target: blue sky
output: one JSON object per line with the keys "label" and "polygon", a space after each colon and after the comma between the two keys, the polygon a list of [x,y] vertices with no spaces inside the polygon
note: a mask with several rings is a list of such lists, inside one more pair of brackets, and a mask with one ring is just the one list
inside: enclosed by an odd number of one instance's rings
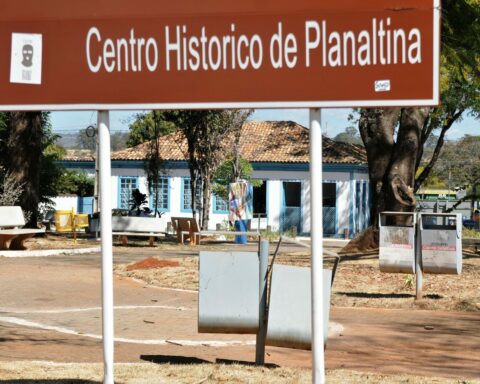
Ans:
{"label": "blue sky", "polygon": [[[81,112],[52,112],[51,118],[54,131],[60,134],[69,132],[75,133],[91,124],[96,123],[97,116],[95,111],[83,111]],[[263,110],[256,110],[252,117],[253,120],[291,120],[308,127],[309,115],[308,109],[267,109]],[[322,109],[322,129],[329,137],[333,137],[344,130],[349,125],[348,116],[352,109],[343,108],[333,109]],[[451,140],[457,139],[466,134],[475,135],[480,135],[480,120],[475,120],[474,118],[466,116],[463,121],[455,123],[449,131],[447,138]],[[140,111],[112,111],[110,114],[111,131],[127,131],[129,123],[134,120],[134,115]]]}

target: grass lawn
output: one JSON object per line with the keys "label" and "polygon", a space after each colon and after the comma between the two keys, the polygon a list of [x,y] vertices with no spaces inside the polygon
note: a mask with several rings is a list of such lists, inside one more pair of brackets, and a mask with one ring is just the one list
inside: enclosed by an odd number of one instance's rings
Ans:
{"label": "grass lawn", "polygon": [[[142,363],[136,364],[121,364],[115,364],[115,377],[116,383],[169,384],[213,384],[221,383],[250,384],[290,384],[311,383],[311,371],[306,369],[271,368],[248,366],[212,364],[184,365]],[[0,366],[0,380],[10,381],[19,380],[24,383],[61,384],[73,383],[78,384],[100,383],[103,376],[103,366],[99,364],[51,363],[46,362],[2,362]],[[423,384],[478,384],[480,381],[473,381],[455,380],[440,378],[428,378],[410,375],[384,375],[341,370],[335,370],[326,372],[327,383],[336,384],[398,384],[402,383]]]}

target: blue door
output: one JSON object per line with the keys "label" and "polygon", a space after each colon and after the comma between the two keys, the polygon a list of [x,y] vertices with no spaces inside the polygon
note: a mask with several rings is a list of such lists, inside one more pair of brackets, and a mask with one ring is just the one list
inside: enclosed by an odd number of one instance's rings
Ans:
{"label": "blue door", "polygon": [[323,191],[323,235],[328,236],[332,236],[336,234],[337,230],[337,199],[336,182],[324,182],[322,187]]}
{"label": "blue door", "polygon": [[280,222],[280,230],[283,232],[290,230],[295,227],[298,233],[302,232],[301,198],[301,182],[296,182],[285,181],[283,184],[282,208]]}
{"label": "blue door", "polygon": [[90,196],[86,197],[78,197],[78,203],[77,212],[80,213],[89,214],[93,214],[93,202],[94,198],[93,196]]}

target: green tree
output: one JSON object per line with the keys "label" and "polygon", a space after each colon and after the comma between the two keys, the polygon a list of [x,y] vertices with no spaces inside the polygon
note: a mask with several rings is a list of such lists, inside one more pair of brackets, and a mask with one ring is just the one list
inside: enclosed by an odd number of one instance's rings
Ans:
{"label": "green tree", "polygon": [[238,178],[235,173],[235,161],[232,157],[222,163],[215,173],[213,180],[212,191],[227,202],[229,198],[229,184],[235,182],[240,179],[244,180],[254,187],[258,187],[262,185],[263,181],[261,180],[252,178],[253,168],[251,164],[248,160],[241,158],[240,161],[240,170]]}
{"label": "green tree", "polygon": [[185,156],[188,160],[190,176],[192,199],[192,214],[195,218],[197,213],[196,190],[200,191],[200,203],[199,225],[203,229],[208,228],[210,201],[213,177],[219,165],[223,162],[229,151],[228,145],[237,136],[238,137],[244,121],[243,116],[249,116],[242,110],[203,110],[185,111],[170,111],[165,114],[166,119],[172,122],[182,133],[187,142],[187,152]]}
{"label": "green tree", "polygon": [[85,149],[89,150],[93,152],[96,150],[96,139],[94,130],[90,130],[86,128],[85,129],[81,129],[78,133],[76,139],[76,147],[81,149]]}
{"label": "green tree", "polygon": [[133,122],[129,126],[129,135],[126,143],[127,147],[133,147],[140,144],[171,133],[175,131],[176,127],[173,123],[164,118],[166,111],[152,111],[147,113],[142,113],[136,114]]}
{"label": "green tree", "polygon": [[57,181],[61,174],[61,170],[55,163],[64,153],[63,149],[55,145],[58,136],[54,135],[51,128],[48,112],[12,112],[0,114],[0,172],[4,177],[7,172],[18,185],[22,185],[22,191],[18,203],[25,212],[29,213],[27,225],[31,227],[36,227],[40,213],[40,205],[47,206],[51,203],[51,198],[57,195],[56,188]]}
{"label": "green tree", "polygon": [[458,141],[446,144],[440,161],[435,165],[435,172],[445,185],[449,185],[452,188],[456,187],[464,189],[468,192],[465,197],[461,199],[457,205],[466,200],[471,200],[471,208],[472,213],[475,206],[475,202],[479,199],[480,195],[480,136],[474,136],[466,135]]}
{"label": "green tree", "polygon": [[345,131],[338,134],[333,138],[334,141],[348,143],[350,144],[363,145],[363,143],[361,137],[357,128],[353,126],[350,126],[345,129]]}
{"label": "green tree", "polygon": [[111,149],[112,151],[116,151],[124,149],[127,147],[127,141],[129,137],[129,133],[127,132],[115,132],[111,134]]}
{"label": "green tree", "polygon": [[71,169],[63,169],[57,183],[56,188],[56,193],[61,194],[71,194],[81,196],[79,197],[93,196],[94,190],[94,178],[85,172],[77,170]]}
{"label": "green tree", "polygon": [[172,124],[165,121],[164,118],[163,112],[159,111],[151,111],[152,122],[151,131],[152,138],[148,143],[147,151],[147,156],[144,164],[144,168],[147,176],[148,190],[152,192],[153,196],[153,201],[154,215],[162,216],[158,208],[160,192],[159,189],[159,181],[161,176],[164,172],[163,162],[161,156],[159,138],[166,133],[165,132],[170,130],[164,128]]}
{"label": "green tree", "polygon": [[[441,105],[434,108],[377,108],[360,110],[359,128],[367,154],[372,194],[372,224],[378,227],[378,212],[383,210],[400,211],[411,211],[415,208],[416,202],[414,194],[428,177],[441,152],[447,131],[468,112],[478,117],[480,110],[479,92],[480,88],[479,75],[480,31],[480,2],[476,0],[443,0],[442,5],[442,24],[441,91]],[[425,144],[431,139],[433,134],[438,138],[430,158],[422,162]],[[417,174],[419,166],[423,166],[423,170]]]}

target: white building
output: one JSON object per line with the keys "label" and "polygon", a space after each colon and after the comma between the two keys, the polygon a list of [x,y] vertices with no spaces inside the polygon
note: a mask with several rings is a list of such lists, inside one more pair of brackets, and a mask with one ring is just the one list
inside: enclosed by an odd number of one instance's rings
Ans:
{"label": "white building", "polygon": [[[308,234],[310,230],[310,215],[309,148],[308,129],[292,122],[248,122],[244,125],[240,147],[243,157],[252,163],[254,171],[253,177],[264,181],[262,187],[254,188],[253,199],[254,217],[261,213],[263,217],[260,222],[261,227],[271,226],[272,230],[284,231],[296,226],[298,233]],[[367,227],[370,217],[370,190],[365,150],[361,147],[344,143],[338,143],[324,136],[323,143],[324,235],[334,237],[343,237],[347,230],[350,237]],[[162,177],[159,185],[161,193],[159,204],[166,222],[172,217],[191,215],[189,173],[185,159],[186,143],[178,132],[160,139],[160,152],[164,161],[165,173]],[[150,197],[150,206],[153,199],[148,189],[144,168],[144,161],[147,150],[147,144],[142,144],[136,147],[112,153],[111,199],[113,207],[128,209],[131,191],[136,188]],[[217,223],[225,223],[228,218],[227,203],[213,195],[211,203],[209,229],[215,229]],[[94,175],[94,160],[71,157],[61,161],[68,168],[82,169]],[[90,212],[88,208],[78,206],[78,211]],[[251,227],[255,229],[259,222],[254,220]]]}

